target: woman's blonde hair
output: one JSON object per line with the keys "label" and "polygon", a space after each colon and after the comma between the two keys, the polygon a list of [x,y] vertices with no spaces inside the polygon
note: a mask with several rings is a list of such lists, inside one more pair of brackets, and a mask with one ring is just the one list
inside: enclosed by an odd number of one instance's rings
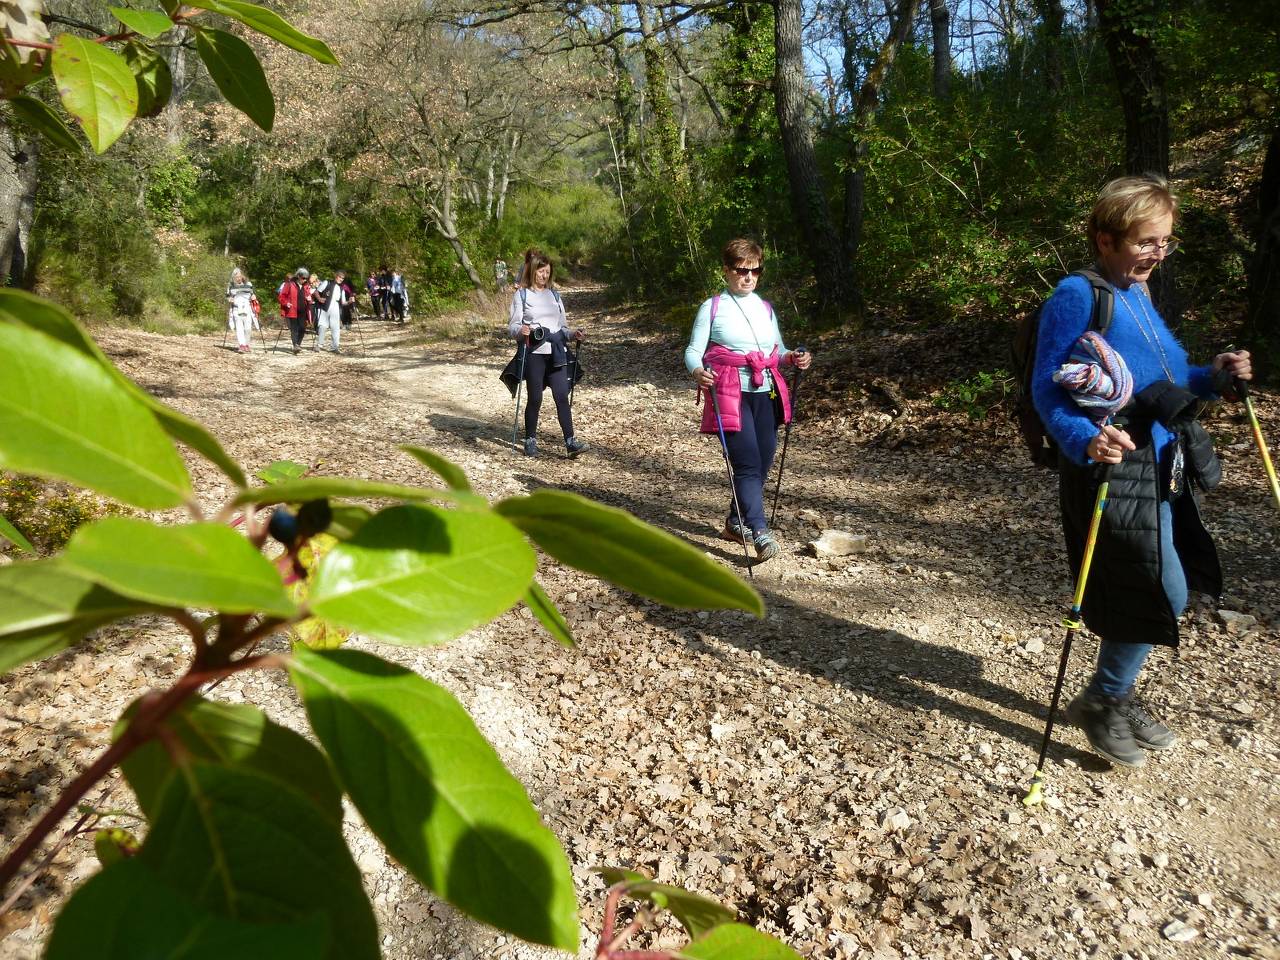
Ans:
{"label": "woman's blonde hair", "polygon": [[1113,179],[1104,186],[1096,201],[1087,223],[1088,237],[1095,253],[1101,253],[1098,243],[1099,234],[1106,233],[1116,237],[1124,237],[1134,224],[1168,214],[1177,215],[1178,202],[1164,177],[1154,173],[1138,176],[1127,176]]}

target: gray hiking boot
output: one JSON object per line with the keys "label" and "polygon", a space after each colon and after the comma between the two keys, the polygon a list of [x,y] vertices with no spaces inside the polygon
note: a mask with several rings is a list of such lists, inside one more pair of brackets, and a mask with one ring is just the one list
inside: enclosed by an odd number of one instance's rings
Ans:
{"label": "gray hiking boot", "polygon": [[1129,767],[1141,767],[1145,762],[1146,756],[1144,750],[1139,746],[1123,708],[1131,700],[1099,694],[1086,690],[1079,695],[1069,704],[1066,713],[1068,719],[1081,728],[1094,751],[1116,764]]}
{"label": "gray hiking boot", "polygon": [[575,458],[587,449],[589,445],[575,437],[571,437],[566,440],[566,447],[568,458]]}
{"label": "gray hiking boot", "polygon": [[538,454],[538,449],[537,442],[535,437],[525,437],[523,445],[523,451],[525,456],[530,457],[536,457]]}
{"label": "gray hiking boot", "polygon": [[754,533],[753,538],[757,559],[761,561],[767,561],[780,555],[781,549],[779,545],[769,532],[765,530]]}
{"label": "gray hiking boot", "polygon": [[1119,706],[1119,710],[1128,722],[1135,741],[1139,747],[1148,750],[1164,750],[1173,746],[1176,741],[1176,736],[1168,727],[1152,716],[1146,705],[1132,692]]}

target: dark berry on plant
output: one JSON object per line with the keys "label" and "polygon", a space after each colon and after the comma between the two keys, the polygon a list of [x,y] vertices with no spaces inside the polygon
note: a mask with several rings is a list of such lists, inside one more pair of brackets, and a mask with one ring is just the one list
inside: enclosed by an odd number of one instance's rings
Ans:
{"label": "dark berry on plant", "polygon": [[299,525],[298,518],[284,507],[279,507],[273,512],[268,529],[273,538],[287,546],[291,545],[297,538]]}
{"label": "dark berry on plant", "polygon": [[332,521],[332,511],[327,499],[317,499],[303,504],[299,510],[297,518],[297,535],[304,539],[308,538],[327,529]]}

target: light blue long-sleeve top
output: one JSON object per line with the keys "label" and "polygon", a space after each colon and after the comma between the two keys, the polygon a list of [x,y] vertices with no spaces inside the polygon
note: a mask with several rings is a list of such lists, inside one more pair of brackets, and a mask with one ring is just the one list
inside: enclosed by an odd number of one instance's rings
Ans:
{"label": "light blue long-sleeve top", "polygon": [[[1093,291],[1087,278],[1070,276],[1061,281],[1041,310],[1031,397],[1047,430],[1067,456],[1080,466],[1087,463],[1086,448],[1100,428],[1073,399],[1066,389],[1052,380],[1053,373],[1067,360],[1075,343],[1089,328],[1093,306]],[[1161,362],[1162,356],[1175,383],[1201,396],[1213,395],[1211,366],[1191,366],[1186,352],[1160,316],[1145,291],[1135,283],[1126,290],[1115,288],[1114,312],[1105,340],[1123,357],[1133,376],[1135,394],[1156,382],[1168,379]],[[1173,436],[1158,422],[1152,426],[1152,440],[1160,461]]]}
{"label": "light blue long-sleeve top", "polygon": [[[774,311],[754,292],[739,297],[722,290],[713,322],[711,316],[713,297],[706,300],[698,310],[684,358],[687,370],[691,373],[703,365],[703,357],[710,343],[717,343],[735,352],[745,354],[758,350],[767,357],[777,346],[780,358],[787,354]],[[751,368],[745,367],[739,370],[743,391],[764,392],[773,389],[771,374],[766,372],[764,384],[757,387],[751,383]]]}

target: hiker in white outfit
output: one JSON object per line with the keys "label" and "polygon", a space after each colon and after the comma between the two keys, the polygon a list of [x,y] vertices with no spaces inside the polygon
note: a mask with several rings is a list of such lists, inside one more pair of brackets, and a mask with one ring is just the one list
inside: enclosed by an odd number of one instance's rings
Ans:
{"label": "hiker in white outfit", "polygon": [[317,349],[324,349],[324,336],[326,329],[330,332],[332,341],[332,352],[340,353],[340,340],[342,308],[350,302],[344,286],[345,275],[344,271],[337,271],[332,279],[321,284],[318,290],[317,315]]}
{"label": "hiker in white outfit", "polygon": [[239,352],[246,353],[250,351],[251,333],[256,324],[254,306],[257,301],[252,284],[246,279],[240,267],[232,270],[226,293],[228,308],[228,327],[235,332]]}

